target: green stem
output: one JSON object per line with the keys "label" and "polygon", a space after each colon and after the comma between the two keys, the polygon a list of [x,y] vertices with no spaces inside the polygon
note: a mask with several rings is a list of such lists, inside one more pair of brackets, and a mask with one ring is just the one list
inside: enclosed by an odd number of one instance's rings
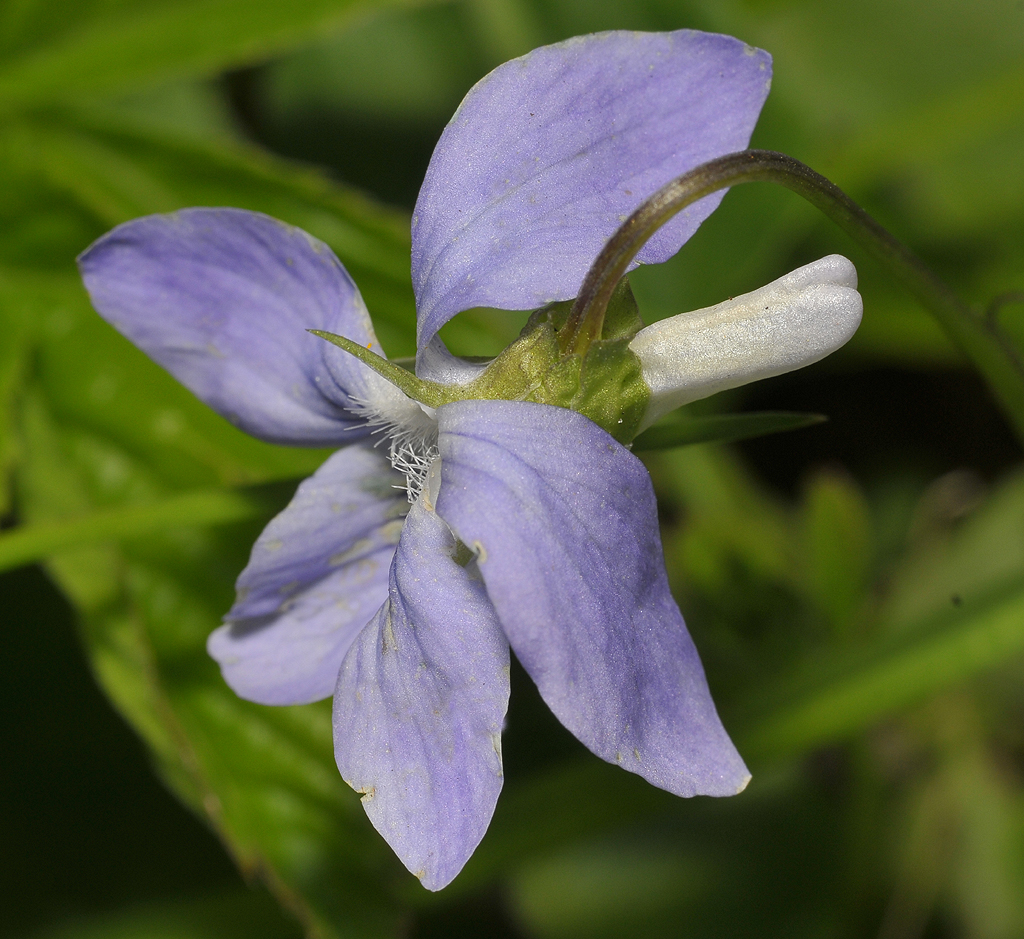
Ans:
{"label": "green stem", "polygon": [[950,339],[981,372],[1024,443],[1024,363],[992,318],[981,317],[965,304],[910,251],[830,181],[793,158],[772,151],[750,150],[730,154],[702,165],[666,185],[641,205],[609,240],[588,273],[558,340],[563,353],[582,353],[602,332],[605,311],[614,289],[643,245],[657,230],[682,209],[716,191],[753,180],[775,182],[799,194],[838,224],[842,229],[900,279],[941,325]]}

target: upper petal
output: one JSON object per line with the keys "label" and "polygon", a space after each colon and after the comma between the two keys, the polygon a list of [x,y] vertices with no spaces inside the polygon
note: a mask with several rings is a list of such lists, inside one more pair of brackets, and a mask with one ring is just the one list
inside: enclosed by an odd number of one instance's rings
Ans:
{"label": "upper petal", "polygon": [[78,262],[95,309],[206,403],[246,432],[272,442],[302,445],[330,445],[350,442],[366,429],[360,417],[347,410],[355,399],[368,401],[395,390],[351,356],[307,332],[311,327],[338,333],[365,345],[377,345],[369,318],[356,286],[328,246],[300,230],[262,214],[236,209],[197,208],[137,219],[114,228],[83,253]]}
{"label": "upper petal", "polygon": [[438,409],[442,476],[437,511],[478,554],[479,567],[510,644],[559,720],[596,754],[641,775],[658,786],[678,794],[732,795],[743,788],[750,776],[718,719],[696,650],[668,588],[657,523],[655,499],[649,476],[641,462],[590,420],[570,410],[525,402],[463,401]]}
{"label": "upper petal", "polygon": [[[610,235],[640,203],[667,182],[711,158],[745,148],[766,96],[770,79],[770,56],[728,36],[684,30],[670,33],[610,32],[576,38],[536,50],[497,68],[473,87],[445,130],[431,159],[413,216],[413,278],[419,310],[418,346],[421,350],[452,315],[476,305],[525,310],[575,296],[587,270]],[[725,195],[721,191],[687,208],[655,235],[638,255],[637,263],[659,263],[674,254]]]}
{"label": "upper petal", "polygon": [[344,780],[363,795],[363,805],[372,822],[404,863],[431,891],[444,887],[460,871],[487,830],[502,783],[500,733],[509,695],[509,648],[475,567],[456,562],[456,543],[448,526],[420,499],[410,511],[393,566],[388,601],[360,635],[342,664],[334,704],[335,757]]}
{"label": "upper petal", "polygon": [[365,445],[356,445],[333,454],[314,475],[302,483],[288,506],[271,521],[255,543],[250,560],[237,581],[238,598],[222,626],[209,637],[208,652],[220,663],[225,680],[241,697],[265,704],[299,704],[321,699],[333,694],[341,661],[359,631],[371,619],[387,595],[388,573],[408,505],[405,491],[394,487],[403,481],[380,453]]}

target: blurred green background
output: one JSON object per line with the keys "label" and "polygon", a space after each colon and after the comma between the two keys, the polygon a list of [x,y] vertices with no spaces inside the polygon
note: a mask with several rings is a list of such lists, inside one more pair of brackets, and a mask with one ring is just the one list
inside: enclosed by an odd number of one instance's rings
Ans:
{"label": "blurred green background", "polygon": [[[865,324],[846,349],[814,367],[691,406],[694,414],[782,408],[828,414],[830,423],[733,446],[701,445],[645,455],[659,492],[669,573],[724,719],[755,775],[747,792],[731,800],[678,800],[592,757],[551,718],[522,671],[516,669],[505,743],[506,783],[491,830],[463,873],[444,893],[428,895],[388,852],[333,767],[328,705],[270,710],[236,700],[203,650],[260,527],[325,455],[254,443],[206,409],[91,313],[72,259],[117,222],[195,204],[259,209],[303,227],[332,246],[358,282],[389,355],[412,352],[414,314],[409,276],[408,216],[435,139],[470,84],[505,59],[568,36],[610,28],[719,30],[766,49],[775,57],[775,83],[753,143],[799,157],[843,187],[980,310],[1003,292],[1024,289],[1024,1],[946,0],[472,0],[425,4],[344,0],[0,0],[0,566],[4,677],[0,687],[0,937],[324,937],[833,937],[1014,939],[1024,935],[1024,494],[1020,444],[980,380],[900,285],[797,197],[762,184],[737,188],[674,261],[631,277],[646,320],[711,304],[836,250],[859,265]],[[444,329],[454,352],[493,354],[516,333],[514,318],[473,310]],[[1020,296],[994,313],[1019,344],[1024,338]]]}

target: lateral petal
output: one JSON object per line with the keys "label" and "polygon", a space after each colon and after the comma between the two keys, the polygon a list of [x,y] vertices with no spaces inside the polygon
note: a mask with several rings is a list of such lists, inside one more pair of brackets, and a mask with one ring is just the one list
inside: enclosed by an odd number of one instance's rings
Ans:
{"label": "lateral petal", "polygon": [[313,476],[302,482],[289,505],[269,523],[253,547],[250,561],[237,580],[238,599],[225,618],[226,623],[209,636],[208,652],[220,664],[226,682],[243,698],[265,704],[297,704],[322,699],[333,694],[340,665],[353,640],[386,599],[389,570],[408,505],[405,492],[395,487],[403,481],[379,452],[366,445],[356,445],[334,453]]}
{"label": "lateral petal", "polygon": [[[674,178],[708,160],[746,147],[765,98],[771,75],[769,55],[728,36],[683,30],[669,33],[609,32],[580,37],[537,49],[497,68],[472,88],[440,138],[430,163],[413,215],[413,278],[419,311],[418,348],[422,350],[454,314],[475,306],[525,310],[574,297],[588,268],[609,237],[643,200]],[[658,232],[638,255],[636,263],[658,263],[673,255],[721,201],[721,191],[691,206]]]}
{"label": "lateral petal", "polygon": [[102,237],[79,257],[79,266],[94,306],[101,315],[211,407],[241,429],[261,439],[293,445],[327,445],[348,443],[367,433],[364,421],[349,409],[356,403],[394,396],[397,390],[345,352],[306,332],[312,328],[335,332],[381,352],[358,289],[328,246],[300,230],[263,214],[224,208],[192,208],[165,215],[154,215],[127,222]]}
{"label": "lateral petal", "polygon": [[334,701],[334,735],[336,759],[343,778],[362,795],[367,816],[403,862],[431,891],[443,888],[460,872],[488,827],[502,783],[500,733],[509,697],[509,649],[478,573],[456,561],[456,541],[447,525],[421,500],[411,508],[392,568],[389,599],[359,636],[342,665]]}
{"label": "lateral petal", "polygon": [[479,567],[509,642],[558,719],[595,753],[678,795],[731,795],[743,789],[750,776],[717,717],[696,650],[668,587],[657,522],[655,498],[648,473],[640,461],[590,420],[567,409],[525,402],[462,401],[437,409],[442,475],[437,508],[462,541],[477,551]]}

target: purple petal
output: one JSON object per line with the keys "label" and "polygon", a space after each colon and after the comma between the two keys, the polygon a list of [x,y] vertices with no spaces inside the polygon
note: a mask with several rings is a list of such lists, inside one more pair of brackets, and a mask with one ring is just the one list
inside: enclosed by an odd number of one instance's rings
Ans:
{"label": "purple petal", "polygon": [[500,733],[509,695],[509,648],[475,567],[456,562],[456,543],[448,526],[421,501],[411,508],[392,569],[389,599],[359,637],[342,664],[334,704],[334,738],[337,763],[344,779],[360,793],[369,818],[406,866],[431,890],[442,889],[461,869],[487,830],[502,783]]}
{"label": "purple petal", "polygon": [[227,623],[209,636],[208,652],[219,662],[226,682],[243,698],[265,704],[300,704],[332,695],[341,663],[357,634],[373,616],[387,596],[388,573],[408,505],[405,492],[393,487],[403,482],[380,453],[367,446],[356,445],[333,454],[314,475],[301,484],[290,504],[268,525],[253,547],[251,560],[237,581],[238,599],[226,617]]}
{"label": "purple petal", "polygon": [[644,465],[610,436],[578,412],[525,402],[463,401],[438,409],[442,471],[438,511],[463,541],[477,551],[479,567],[510,644],[558,719],[596,754],[643,776],[655,785],[681,795],[730,795],[742,790],[750,776],[718,719],[697,653],[667,584],[652,486]]}
{"label": "purple petal", "polygon": [[93,244],[78,261],[94,306],[102,316],[215,410],[249,434],[274,442],[301,445],[347,444],[367,431],[363,421],[348,410],[354,399],[370,401],[391,387],[341,350],[305,331],[311,327],[338,333],[364,345],[376,343],[366,308],[351,278],[328,247],[301,230],[261,214],[241,210],[197,208],[137,219],[119,226]]}
{"label": "purple petal", "polygon": [[[419,308],[418,346],[421,350],[452,315],[476,305],[523,310],[574,297],[587,270],[610,235],[640,203],[668,181],[710,159],[746,147],[769,88],[770,56],[727,36],[684,30],[671,33],[610,32],[576,38],[537,50],[497,68],[472,88],[443,134],[431,160],[413,216],[413,277]],[[721,191],[688,208],[654,236],[638,256],[637,263],[658,263],[672,256],[721,201]]]}

